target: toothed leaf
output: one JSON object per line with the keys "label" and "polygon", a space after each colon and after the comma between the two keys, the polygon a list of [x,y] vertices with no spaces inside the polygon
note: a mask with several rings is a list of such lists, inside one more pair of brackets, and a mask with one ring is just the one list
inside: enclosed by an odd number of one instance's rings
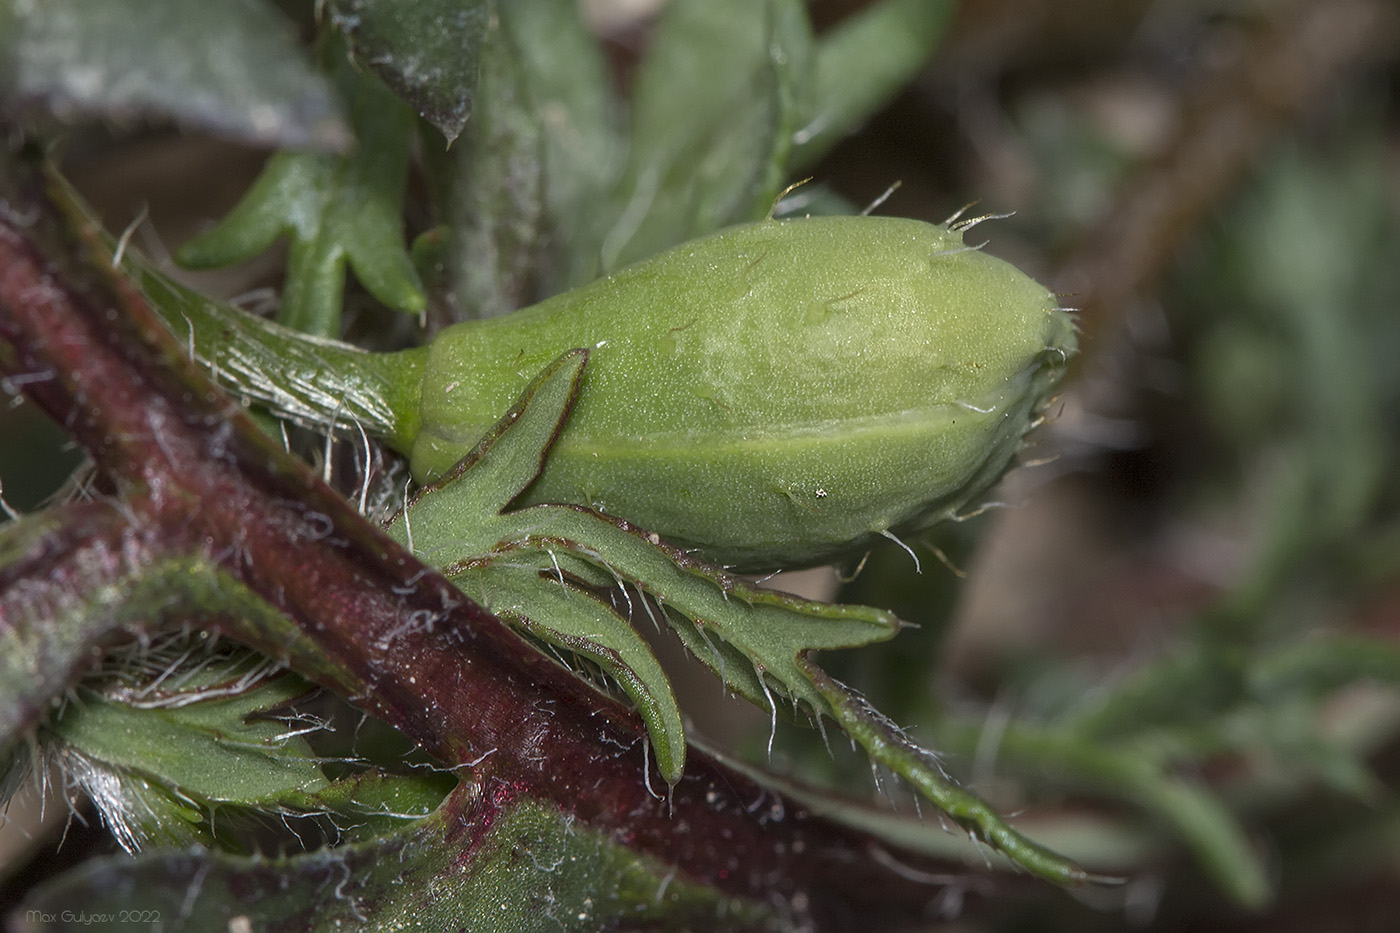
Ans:
{"label": "toothed leaf", "polygon": [[426,559],[441,565],[458,587],[506,621],[519,625],[536,637],[595,662],[620,685],[636,707],[647,728],[662,776],[671,784],[680,778],[684,766],[685,740],[681,714],[666,675],[646,643],[627,622],[591,595],[560,580],[544,579],[530,557],[514,555],[501,544],[522,525],[517,513],[502,513],[543,468],[544,459],[576,397],[587,353],[578,349],[562,356],[536,379],[509,412],[447,476],[421,491],[389,527],[389,532]]}
{"label": "toothed leaf", "polygon": [[608,606],[587,592],[531,567],[510,567],[511,555],[505,554],[495,564],[451,574],[452,581],[497,616],[528,631],[537,638],[593,662],[618,684],[635,706],[647,728],[661,775],[672,785],[683,775],[686,745],[682,717],[665,672],[642,637]]}
{"label": "toothed leaf", "polygon": [[305,737],[290,735],[287,723],[253,717],[302,694],[310,687],[298,677],[286,675],[271,683],[228,698],[204,700],[174,707],[141,708],[110,700],[88,688],[79,688],[76,700],[45,726],[47,734],[87,757],[207,801],[253,803],[273,800],[286,791],[312,792],[327,783]]}
{"label": "toothed leaf", "polygon": [[332,46],[323,55],[350,107],[357,144],[344,156],[284,150],[273,157],[239,204],[217,226],[187,242],[176,255],[179,262],[191,268],[206,268],[241,261],[268,249],[282,235],[292,239],[278,321],[292,328],[323,337],[339,334],[346,264],[374,296],[389,307],[415,315],[426,308],[426,299],[404,242],[401,219],[413,115],[375,76],[357,71]]}

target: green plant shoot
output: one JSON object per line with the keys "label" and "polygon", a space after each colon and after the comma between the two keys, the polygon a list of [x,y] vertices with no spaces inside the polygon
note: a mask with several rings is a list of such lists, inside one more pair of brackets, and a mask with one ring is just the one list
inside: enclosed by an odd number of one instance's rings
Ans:
{"label": "green plant shoot", "polygon": [[[512,315],[451,326],[426,348],[376,355],[278,330],[228,342],[223,324],[197,322],[210,308],[185,306],[195,333],[196,352],[245,393],[303,421],[322,424],[347,412],[408,456],[420,483],[441,477],[472,448],[538,372],[571,348],[589,348],[590,360],[575,407],[538,479],[523,492],[521,504],[569,503],[620,516],[716,563],[747,571],[809,565],[860,552],[882,536],[907,534],[974,509],[1005,471],[1048,400],[1076,343],[1072,320],[1049,292],[1014,267],[963,243],[964,225],[941,226],[889,218],[835,217],[754,223],[704,237]],[[260,342],[276,351],[253,356],[247,344]]]}

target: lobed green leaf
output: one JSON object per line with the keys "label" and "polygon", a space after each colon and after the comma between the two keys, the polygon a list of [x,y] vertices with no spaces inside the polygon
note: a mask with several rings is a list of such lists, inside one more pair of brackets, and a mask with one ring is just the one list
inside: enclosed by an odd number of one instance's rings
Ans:
{"label": "lobed green leaf", "polygon": [[286,326],[322,337],[339,334],[345,271],[347,264],[376,298],[394,309],[416,314],[426,309],[426,298],[402,238],[402,207],[413,122],[410,111],[373,75],[356,71],[338,52],[336,43],[329,43],[322,55],[349,105],[357,144],[347,155],[284,151],[274,156],[242,200],[218,225],[186,243],[177,253],[177,261],[191,268],[203,268],[241,261],[265,250],[284,234],[292,239],[278,320]]}
{"label": "lobed green leaf", "polygon": [[587,354],[579,349],[563,356],[532,382],[515,406],[447,477],[419,491],[388,527],[390,534],[417,554],[443,568],[456,585],[499,618],[520,626],[541,640],[598,664],[631,698],[648,730],[662,775],[669,784],[679,780],[684,766],[685,742],[682,718],[666,675],[647,644],[626,621],[589,593],[567,584],[556,564],[557,582],[542,575],[537,562],[511,553],[509,535],[521,525],[522,517],[504,510],[542,470],[545,457],[574,401]]}

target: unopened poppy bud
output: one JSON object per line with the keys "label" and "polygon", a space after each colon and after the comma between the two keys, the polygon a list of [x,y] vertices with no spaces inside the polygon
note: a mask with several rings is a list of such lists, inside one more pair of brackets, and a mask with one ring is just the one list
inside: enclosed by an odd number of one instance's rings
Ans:
{"label": "unopened poppy bud", "polygon": [[440,476],[471,448],[536,374],[571,347],[591,350],[579,400],[524,503],[562,502],[586,505],[625,518],[717,562],[751,571],[812,564],[863,549],[881,535],[914,532],[975,506],[1007,469],[1077,345],[1072,320],[1047,290],[1006,262],[964,245],[959,229],[891,218],[835,217],[754,223],[693,241],[583,287],[509,315],[453,326],[432,342],[422,369],[420,429],[411,447],[411,467],[419,481]]}

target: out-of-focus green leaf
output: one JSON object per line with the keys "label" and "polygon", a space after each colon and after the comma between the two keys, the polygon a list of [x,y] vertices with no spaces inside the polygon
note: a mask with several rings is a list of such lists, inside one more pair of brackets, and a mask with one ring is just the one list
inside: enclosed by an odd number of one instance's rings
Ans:
{"label": "out-of-focus green leaf", "polygon": [[815,84],[804,126],[797,130],[791,164],[795,170],[813,163],[905,85],[927,64],[958,4],[952,0],[883,0],[846,19],[822,39],[816,51]]}
{"label": "out-of-focus green leaf", "polygon": [[545,181],[543,119],[530,96],[529,77],[502,22],[512,16],[508,7],[495,19],[483,52],[478,101],[470,129],[462,147],[450,210],[454,236],[451,255],[458,306],[466,317],[496,317],[531,302],[544,224],[544,190]]}
{"label": "out-of-focus green leaf", "polygon": [[1387,161],[1374,142],[1365,139],[1321,157],[1290,145],[1261,167],[1225,223],[1208,233],[1175,286],[1181,294],[1172,303],[1191,351],[1190,371],[1200,409],[1228,463],[1221,471],[1247,470],[1248,557],[1216,611],[1215,629],[1244,637],[1300,621],[1288,608],[1311,600],[1328,570],[1367,563],[1379,553],[1365,533],[1387,496],[1395,432],[1393,375],[1395,299],[1400,290],[1394,259],[1397,243]]}
{"label": "out-of-focus green leaf", "polygon": [[[27,930],[58,930],[60,914],[90,917],[108,913],[153,911],[167,931],[199,931],[231,929],[329,931],[489,930],[498,933],[545,930],[654,929],[754,929],[772,919],[769,907],[728,897],[675,876],[665,865],[635,853],[548,807],[527,799],[498,808],[469,785],[436,813],[401,830],[360,843],[284,858],[245,858],[194,851],[92,861],[37,890],[11,917],[28,917]],[[34,921],[39,914],[52,915],[53,920]]]}
{"label": "out-of-focus green leaf", "polygon": [[22,34],[18,14],[18,0],[0,0],[0,113],[4,113],[13,108],[14,104],[12,99],[16,93],[19,82],[18,67],[18,45]]}
{"label": "out-of-focus green leaf", "polygon": [[401,0],[329,0],[330,22],[345,35],[357,60],[371,69],[451,142],[460,135],[472,113],[482,48],[491,13],[489,0],[416,0],[407,4]]}
{"label": "out-of-focus green leaf", "polygon": [[[1202,783],[1174,773],[1172,755],[1159,736],[1129,737],[1116,742],[1098,741],[1072,729],[1055,726],[1041,727],[1020,720],[997,725],[994,751],[1001,766],[1019,768],[1042,779],[1047,774],[1096,794],[1113,796],[1137,806],[1170,829],[1187,846],[1210,875],[1238,904],[1260,907],[1272,896],[1272,886],[1262,860],[1239,820],[1212,789]],[[947,719],[930,729],[940,747],[969,758],[985,751],[987,723]]]}
{"label": "out-of-focus green leaf", "polygon": [[284,151],[273,157],[246,196],[220,224],[185,244],[176,256],[182,264],[199,269],[243,260],[264,250],[285,233],[292,239],[279,320],[291,328],[322,336],[338,336],[346,263],[370,292],[387,306],[409,313],[420,313],[427,302],[403,239],[402,204],[414,118],[407,108],[375,76],[357,71],[332,45],[324,56],[350,106],[358,145],[346,156]]}
{"label": "out-of-focus green leaf", "polygon": [[64,118],[93,117],[105,119],[164,118],[255,144],[332,149],[343,147],[349,139],[333,89],[317,74],[286,20],[263,0],[59,0],[0,0],[0,96],[20,108],[40,106]]}
{"label": "out-of-focus green leaf", "polygon": [[1294,444],[1312,460],[1300,537],[1313,542],[1326,538],[1345,539],[1365,517],[1386,474],[1382,441],[1390,418],[1380,409],[1380,368],[1368,365],[1366,315],[1371,311],[1362,298],[1368,287],[1361,263],[1374,254],[1377,222],[1373,206],[1386,200],[1387,170],[1371,150],[1364,149],[1331,172],[1291,151],[1277,157],[1259,193],[1243,213],[1238,251],[1255,292],[1250,313],[1264,330],[1281,336],[1289,349],[1288,414],[1278,427],[1299,434]]}
{"label": "out-of-focus green leaf", "polygon": [[[1400,652],[1384,640],[1347,636],[1314,636],[1265,650],[1256,649],[1227,662],[1218,645],[1209,643],[1162,657],[1117,684],[1077,691],[1086,701],[1041,725],[1022,717],[994,726],[999,766],[1088,793],[1118,797],[1150,814],[1188,846],[1208,875],[1240,904],[1260,905],[1272,897],[1269,875],[1245,827],[1254,808],[1321,787],[1368,802],[1376,800],[1383,786],[1365,763],[1370,748],[1358,743],[1360,736],[1338,736],[1329,732],[1327,702],[1338,691],[1366,681],[1390,687],[1400,686]],[[972,757],[986,747],[988,726],[949,717],[932,724],[928,731],[939,746]],[[1214,760],[1232,761],[1245,796],[1239,800],[1178,772]]]}
{"label": "out-of-focus green leaf", "polygon": [[600,213],[619,172],[621,143],[614,125],[616,107],[599,47],[584,25],[574,0],[517,0],[500,8],[487,38],[473,122],[461,151],[451,208],[458,237],[453,250],[459,306],[467,317],[487,317],[507,312],[597,275]]}
{"label": "out-of-focus green leaf", "polygon": [[1283,647],[1265,656],[1251,669],[1251,687],[1262,702],[1274,702],[1285,697],[1300,696],[1317,697],[1358,682],[1369,680],[1400,689],[1400,647],[1394,641],[1360,636],[1330,635],[1306,639]]}
{"label": "out-of-focus green leaf", "polygon": [[799,0],[674,0],[667,7],[636,76],[630,161],[620,189],[616,216],[603,244],[602,267],[606,272],[727,224],[763,217],[786,178],[786,164],[802,109],[798,95],[810,80],[812,35],[805,8]]}
{"label": "out-of-focus green leaf", "polygon": [[618,104],[611,90],[607,65],[599,46],[582,19],[577,0],[512,0],[502,22],[527,82],[528,98],[541,124],[543,143],[547,254],[537,298],[541,298],[596,277],[599,266],[599,216],[622,171],[624,144],[618,129]]}

